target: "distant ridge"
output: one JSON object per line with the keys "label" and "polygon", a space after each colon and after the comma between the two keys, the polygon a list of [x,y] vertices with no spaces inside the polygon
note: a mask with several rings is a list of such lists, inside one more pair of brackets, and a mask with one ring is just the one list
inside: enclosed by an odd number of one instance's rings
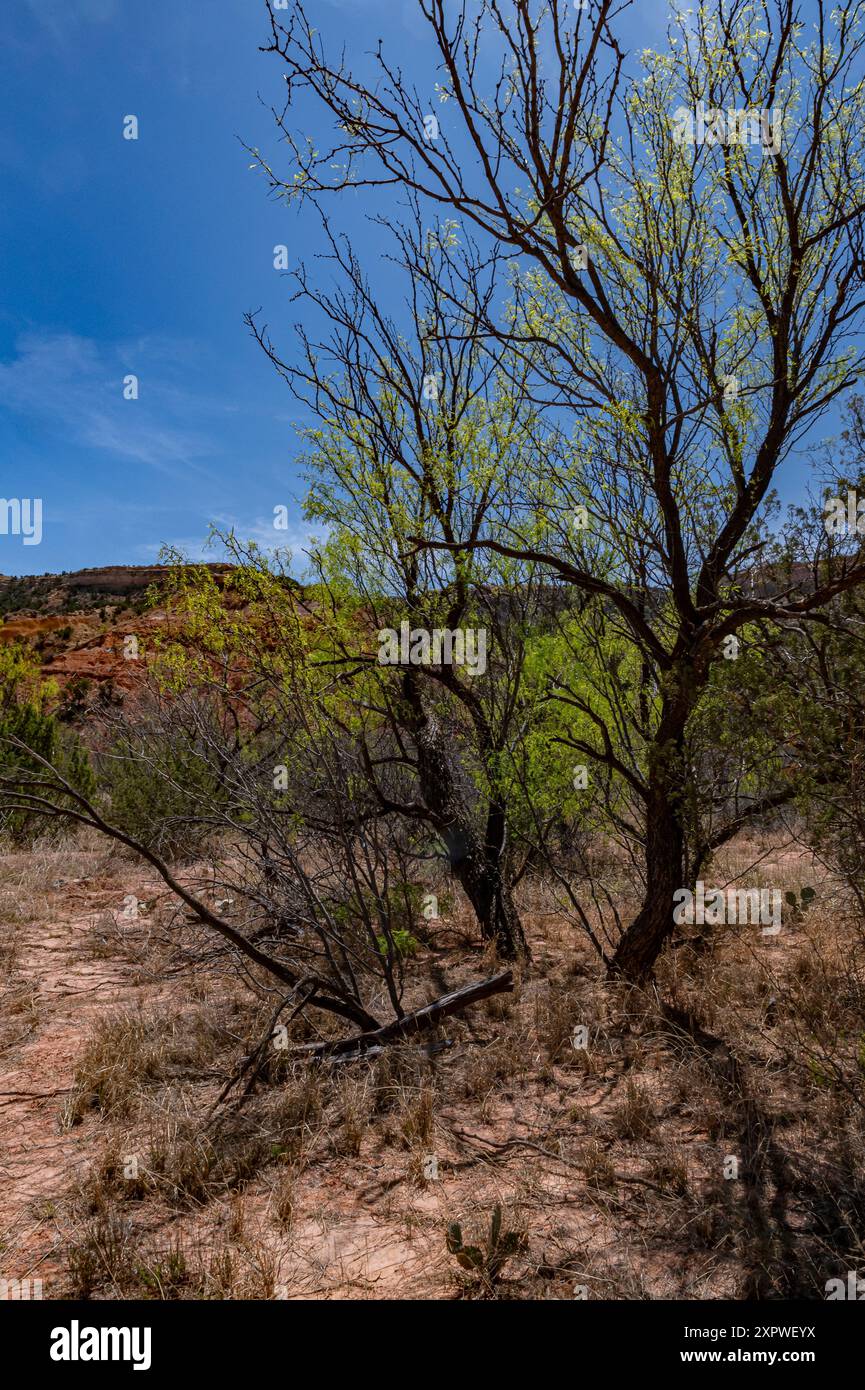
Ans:
{"label": "distant ridge", "polygon": [[[0,617],[15,615],[26,617],[47,616],[75,611],[83,612],[104,606],[106,601],[119,600],[131,603],[141,600],[152,585],[158,585],[170,572],[171,567],[162,565],[134,566],[115,565],[89,568],[57,574],[50,573],[28,576],[0,576]],[[218,576],[228,572],[234,567],[225,563],[208,563],[195,568],[206,568]]]}
{"label": "distant ridge", "polygon": [[[0,576],[0,647],[23,642],[37,658],[43,675],[56,683],[62,717],[84,728],[89,709],[102,698],[122,704],[140,688],[147,669],[149,640],[171,620],[160,600],[160,587],[174,567],[160,565],[138,566],[119,565],[88,568],[67,573],[26,576]],[[224,562],[193,566],[213,572],[218,584],[234,567]],[[141,642],[141,658],[127,659],[126,650],[131,635]],[[149,590],[156,591],[156,605],[151,604]]]}

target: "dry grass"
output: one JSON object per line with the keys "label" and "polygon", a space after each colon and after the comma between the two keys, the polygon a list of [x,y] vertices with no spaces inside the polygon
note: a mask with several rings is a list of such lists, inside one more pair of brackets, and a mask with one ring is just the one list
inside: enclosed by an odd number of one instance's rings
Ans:
{"label": "dry grass", "polygon": [[[247,1096],[239,1085],[217,1106],[220,1091],[260,1036],[273,1003],[256,997],[221,964],[182,975],[152,998],[164,947],[146,919],[137,938],[136,997],[148,1003],[97,1012],[79,1050],[62,1133],[87,1140],[92,1156],[83,1182],[72,1169],[43,1200],[37,1217],[60,1250],[55,1290],[83,1298],[417,1297],[484,1298],[822,1297],[825,1281],[863,1263],[865,1222],[865,933],[833,884],[817,878],[813,863],[780,855],[761,869],[771,886],[819,885],[814,908],[787,921],[777,939],[748,928],[726,928],[666,953],[650,991],[607,986],[567,921],[551,922],[543,889],[527,884],[537,964],[517,990],[451,1021],[425,1045],[394,1048],[369,1061],[312,1067],[280,1052]],[[4,1040],[41,1027],[39,983],[14,933],[0,961]],[[494,1277],[461,1267],[445,1242],[449,1223],[461,1222],[464,1244],[482,1243],[497,1203],[518,1244]],[[483,972],[484,964],[457,941],[413,960],[412,990],[422,999]],[[92,950],[98,967],[123,960],[101,907],[90,914],[105,939]],[[30,873],[14,856],[0,870],[0,915],[13,922],[5,894]],[[69,877],[98,878],[93,861],[67,856]],[[739,871],[751,848],[732,853],[715,878]],[[292,1023],[293,1042],[315,1037],[318,1020]],[[40,850],[51,883],[63,876]]]}

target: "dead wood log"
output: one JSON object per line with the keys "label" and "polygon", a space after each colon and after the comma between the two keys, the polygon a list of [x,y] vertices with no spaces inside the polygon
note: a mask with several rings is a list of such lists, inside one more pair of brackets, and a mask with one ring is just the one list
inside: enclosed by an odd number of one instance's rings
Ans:
{"label": "dead wood log", "polygon": [[513,990],[513,974],[510,969],[493,976],[463,987],[432,1002],[379,1029],[360,1034],[348,1039],[307,1044],[302,1045],[292,1051],[310,1058],[335,1057],[350,1053],[365,1054],[369,1048],[381,1046],[433,1027],[444,1018],[488,997]]}
{"label": "dead wood log", "polygon": [[[331,1065],[336,1066],[353,1062],[362,1057],[367,1061],[383,1054],[387,1044],[377,1043],[362,1050],[333,1056],[327,1059]],[[453,1040],[446,1038],[435,1042],[411,1044],[411,1050],[422,1055],[427,1059],[454,1046]]]}

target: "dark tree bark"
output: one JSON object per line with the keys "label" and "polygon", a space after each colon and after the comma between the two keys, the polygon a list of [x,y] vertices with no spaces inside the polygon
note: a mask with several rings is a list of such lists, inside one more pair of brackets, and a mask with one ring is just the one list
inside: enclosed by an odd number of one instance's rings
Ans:
{"label": "dark tree bark", "polygon": [[672,930],[673,896],[676,890],[684,886],[684,830],[676,801],[666,785],[651,788],[646,844],[646,891],[640,911],[621,939],[611,961],[610,972],[638,983],[646,979]]}
{"label": "dark tree bark", "polygon": [[684,737],[688,719],[696,704],[702,682],[698,677],[690,657],[677,668],[670,683],[670,695],[663,706],[656,739],[650,751],[647,781],[645,863],[646,867],[646,887],[643,902],[637,916],[622,937],[610,963],[610,973],[639,983],[648,977],[673,927],[673,898],[676,890],[688,886],[685,881],[686,830],[683,817],[683,783],[685,775]]}
{"label": "dark tree bark", "polygon": [[479,830],[476,819],[456,783],[449,754],[446,733],[438,716],[424,704],[417,674],[406,673],[403,684],[409,723],[416,743],[418,776],[422,795],[433,824],[441,835],[447,848],[451,870],[465,892],[476,914],[483,938],[493,942],[500,957],[508,961],[531,956],[505,871],[506,847],[506,820],[504,809],[492,800],[488,808],[485,835]]}
{"label": "dark tree bark", "polygon": [[529,950],[520,918],[509,886],[502,872],[500,862],[492,846],[482,843],[476,833],[463,838],[464,853],[460,860],[451,861],[452,869],[471,903],[479,922],[483,939],[495,942],[497,954],[504,959],[529,958]]}

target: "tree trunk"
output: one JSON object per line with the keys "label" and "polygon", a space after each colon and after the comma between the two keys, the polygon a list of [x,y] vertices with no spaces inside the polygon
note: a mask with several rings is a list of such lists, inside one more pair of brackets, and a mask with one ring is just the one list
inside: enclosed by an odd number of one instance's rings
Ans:
{"label": "tree trunk", "polygon": [[646,888],[643,903],[636,917],[623,935],[610,963],[610,973],[639,984],[648,977],[673,927],[673,899],[675,891],[685,887],[685,841],[683,784],[686,774],[684,763],[684,731],[696,697],[697,687],[692,668],[685,667],[673,674],[649,761],[649,792],[646,810]]}
{"label": "tree trunk", "polygon": [[648,977],[673,926],[673,897],[676,890],[684,887],[684,835],[679,809],[664,786],[653,789],[648,810],[646,849],[646,892],[639,912],[620,940],[610,965],[610,971],[638,984]]}
{"label": "tree trunk", "polygon": [[497,864],[481,851],[475,851],[457,863],[452,863],[453,871],[471,903],[479,922],[483,938],[494,942],[499,956],[506,960],[529,959],[529,949],[509,885],[505,881]]}
{"label": "tree trunk", "polygon": [[505,960],[528,959],[530,954],[520,919],[503,869],[506,832],[506,818],[503,809],[493,802],[488,807],[485,834],[477,828],[477,810],[465,804],[453,774],[445,732],[437,715],[424,707],[417,676],[407,672],[403,686],[417,749],[420,789],[432,823],[445,841],[453,874],[465,892],[476,914],[483,939],[494,942],[499,956]]}

